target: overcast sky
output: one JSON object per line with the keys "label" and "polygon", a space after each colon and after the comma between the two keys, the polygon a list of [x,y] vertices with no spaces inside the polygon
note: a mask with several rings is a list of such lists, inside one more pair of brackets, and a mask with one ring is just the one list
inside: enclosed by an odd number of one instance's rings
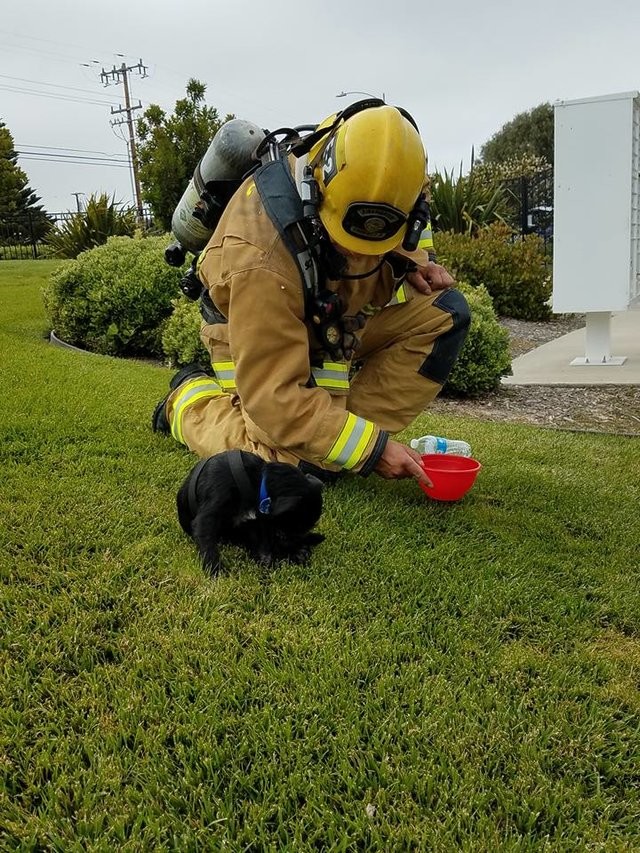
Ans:
{"label": "overcast sky", "polygon": [[[300,0],[172,0],[105,0],[25,0],[21,3],[4,0],[0,17],[0,117],[10,129],[30,184],[50,212],[76,208],[76,193],[88,194],[103,190],[128,203],[134,198],[121,128],[111,128],[110,106],[124,105],[122,85],[103,86],[99,72],[143,60],[148,76],[131,75],[132,102],[157,103],[170,112],[191,76],[207,84],[207,104],[270,129],[316,122],[359,97],[335,98],[340,91],[365,91],[407,108],[419,124],[432,168],[468,168],[472,144],[477,149],[514,115],[542,103],[640,89],[640,0],[539,0],[535,2],[460,0],[438,3],[368,0],[326,0],[307,4]],[[110,158],[87,166],[88,158]]]}

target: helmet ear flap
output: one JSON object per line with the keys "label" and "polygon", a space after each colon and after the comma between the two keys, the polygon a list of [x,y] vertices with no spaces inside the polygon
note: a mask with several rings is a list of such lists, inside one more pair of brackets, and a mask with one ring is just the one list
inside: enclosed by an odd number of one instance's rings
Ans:
{"label": "helmet ear flap", "polygon": [[402,245],[403,249],[411,252],[417,249],[421,234],[426,227],[430,219],[430,209],[425,194],[421,193],[415,203],[408,217],[405,236]]}
{"label": "helmet ear flap", "polygon": [[322,193],[318,181],[315,176],[313,167],[308,165],[304,168],[301,186],[301,195],[303,206],[303,214],[305,218],[309,219],[313,222],[319,222],[319,208],[322,198]]}

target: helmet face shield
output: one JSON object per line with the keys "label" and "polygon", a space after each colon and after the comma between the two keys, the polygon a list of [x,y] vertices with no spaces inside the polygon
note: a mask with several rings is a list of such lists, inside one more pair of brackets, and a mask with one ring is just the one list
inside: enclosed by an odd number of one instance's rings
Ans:
{"label": "helmet face shield", "polygon": [[[351,116],[334,129],[326,142],[322,140],[309,154],[321,194],[320,217],[331,239],[347,251],[368,255],[379,255],[398,247],[403,241],[408,217],[424,186],[426,158],[421,139],[415,127],[394,107],[385,105],[366,109]],[[331,117],[324,125],[332,123],[336,117]]]}

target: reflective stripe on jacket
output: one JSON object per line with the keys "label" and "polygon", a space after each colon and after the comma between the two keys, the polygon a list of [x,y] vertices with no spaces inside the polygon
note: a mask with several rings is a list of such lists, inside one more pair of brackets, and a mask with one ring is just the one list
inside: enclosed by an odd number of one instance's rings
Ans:
{"label": "reflective stripe on jacket", "polygon": [[418,243],[418,247],[423,250],[428,252],[434,250],[434,243],[431,222],[429,221],[422,232]]}

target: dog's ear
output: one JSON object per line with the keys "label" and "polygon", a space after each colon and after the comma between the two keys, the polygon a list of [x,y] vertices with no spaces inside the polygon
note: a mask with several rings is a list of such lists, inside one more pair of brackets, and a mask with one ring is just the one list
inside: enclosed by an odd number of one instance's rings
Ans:
{"label": "dog's ear", "polygon": [[271,502],[270,514],[276,517],[295,510],[303,503],[304,497],[297,495],[299,496],[291,496],[274,498]]}
{"label": "dog's ear", "polygon": [[192,517],[188,497],[189,479],[188,477],[178,492],[176,498],[176,505],[179,522],[184,532],[189,535],[192,535]]}
{"label": "dog's ear", "polygon": [[191,534],[199,550],[204,571],[213,577],[223,568],[219,549],[220,533],[225,520],[219,513],[218,501],[214,495],[202,504],[192,522],[192,530]]}
{"label": "dog's ear", "polygon": [[310,473],[306,473],[305,476],[311,486],[318,490],[322,490],[324,486],[323,482],[317,477]]}
{"label": "dog's ear", "polygon": [[309,532],[304,535],[302,540],[302,544],[312,547],[319,544],[325,540],[325,535],[315,532]]}

